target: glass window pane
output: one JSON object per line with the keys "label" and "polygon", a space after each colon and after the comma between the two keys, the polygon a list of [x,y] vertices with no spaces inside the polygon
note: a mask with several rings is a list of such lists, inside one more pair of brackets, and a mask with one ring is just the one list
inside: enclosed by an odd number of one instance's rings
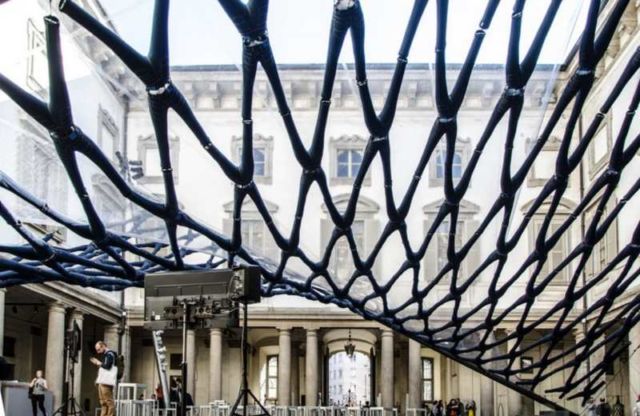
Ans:
{"label": "glass window pane", "polygon": [[462,174],[463,167],[462,166],[462,158],[460,152],[455,152],[457,153],[454,153],[452,169],[452,177],[457,179],[461,178]]}
{"label": "glass window pane", "polygon": [[423,400],[426,401],[432,401],[433,399],[432,381],[424,381],[423,384]]}
{"label": "glass window pane", "polygon": [[423,378],[428,378],[428,379],[432,378],[432,369],[431,360],[425,359],[423,361]]}
{"label": "glass window pane", "polygon": [[337,159],[338,163],[341,163],[348,164],[349,160],[349,152],[346,150],[339,150],[337,154]]}
{"label": "glass window pane", "polygon": [[440,179],[445,177],[444,170],[444,153],[441,149],[440,151],[437,151],[436,158],[436,178]]}
{"label": "glass window pane", "polygon": [[258,177],[262,177],[265,176],[265,166],[264,162],[258,162],[254,164],[254,175]]}
{"label": "glass window pane", "polygon": [[351,169],[350,176],[351,177],[355,178],[357,176],[361,165],[359,163],[357,164],[354,163],[351,165]]}
{"label": "glass window pane", "polygon": [[349,167],[347,163],[341,164],[343,163],[339,163],[337,167],[337,177],[348,177],[349,175]]}
{"label": "glass window pane", "polygon": [[264,162],[265,158],[265,149],[261,148],[254,148],[253,151],[253,157],[255,162]]}

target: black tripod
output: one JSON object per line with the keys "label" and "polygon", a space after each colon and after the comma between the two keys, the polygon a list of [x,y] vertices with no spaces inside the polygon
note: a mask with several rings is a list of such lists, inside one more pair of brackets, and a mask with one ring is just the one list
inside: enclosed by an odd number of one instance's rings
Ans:
{"label": "black tripod", "polygon": [[65,337],[65,355],[66,377],[62,392],[63,404],[56,410],[55,410],[52,416],[58,415],[65,416],[86,416],[86,414],[74,397],[74,383],[75,379],[74,364],[78,362],[78,350],[73,347],[73,341],[68,338],[70,337]]}
{"label": "black tripod", "polygon": [[[250,396],[258,405],[262,411],[262,413],[255,414],[254,416],[270,416],[269,412],[265,408],[249,388],[248,379],[248,322],[247,301],[241,302],[243,309],[243,317],[242,340],[242,363],[243,367],[242,372],[242,384],[237,398],[230,412],[230,416],[247,416],[248,408],[248,400]],[[243,408],[242,413],[236,413],[237,408],[242,401]]]}

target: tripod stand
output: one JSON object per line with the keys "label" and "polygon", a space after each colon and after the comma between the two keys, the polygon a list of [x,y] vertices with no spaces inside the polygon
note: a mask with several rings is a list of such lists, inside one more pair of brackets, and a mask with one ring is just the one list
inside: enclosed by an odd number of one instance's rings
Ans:
{"label": "tripod stand", "polygon": [[[270,416],[269,412],[266,409],[256,397],[250,389],[248,382],[248,331],[248,314],[247,301],[241,302],[243,309],[243,317],[242,340],[242,363],[243,367],[242,372],[242,378],[241,387],[237,398],[230,412],[230,416],[247,416],[248,406],[248,401],[249,397],[253,398],[263,412],[253,416]],[[242,401],[242,413],[236,413],[237,408]]]}
{"label": "tripod stand", "polygon": [[65,365],[67,369],[65,382],[63,388],[63,394],[62,392],[63,401],[62,405],[56,410],[54,412],[52,416],[58,415],[65,416],[86,416],[84,411],[74,397],[74,383],[75,379],[74,364],[77,363],[78,357],[77,358],[78,352],[76,349],[75,354],[72,353],[72,343],[65,336]]}

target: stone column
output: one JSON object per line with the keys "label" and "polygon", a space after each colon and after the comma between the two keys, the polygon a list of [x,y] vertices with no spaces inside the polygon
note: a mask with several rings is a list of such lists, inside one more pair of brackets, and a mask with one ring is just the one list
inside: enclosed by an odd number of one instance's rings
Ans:
{"label": "stone column", "polygon": [[186,343],[186,352],[187,374],[187,380],[183,380],[186,386],[186,391],[191,394],[192,398],[195,403],[196,397],[195,385],[196,377],[196,331],[191,329],[187,330]]}
{"label": "stone column", "polygon": [[629,337],[630,345],[628,346],[629,358],[628,362],[629,370],[629,391],[631,398],[631,406],[635,405],[637,399],[640,394],[640,351],[636,351],[640,346],[640,323],[634,326],[629,332]]}
{"label": "stone column", "polygon": [[0,292],[0,356],[4,356],[4,330],[5,310],[5,301],[6,289],[1,287]]}
{"label": "stone column", "polygon": [[124,357],[124,371],[122,381],[125,382],[130,382],[131,372],[131,333],[129,325],[125,326],[122,342],[122,354]]}
{"label": "stone column", "polygon": [[382,330],[381,345],[381,384],[380,389],[381,395],[382,407],[391,408],[394,406],[394,336],[393,331],[386,329]]}
{"label": "stone column", "polygon": [[299,388],[299,380],[300,376],[299,371],[299,356],[298,352],[299,348],[299,344],[293,344],[291,352],[291,398],[290,405],[294,406],[298,406],[299,402],[299,397],[300,393]]}
{"label": "stone column", "polygon": [[210,395],[210,401],[221,400],[222,398],[222,330],[218,328],[214,328],[210,330],[210,353],[209,357],[210,363],[209,385]]}
{"label": "stone column", "polygon": [[289,329],[281,329],[279,332],[279,345],[278,368],[278,405],[283,406],[289,406],[290,401],[291,361],[291,334]]}
{"label": "stone column", "polygon": [[47,380],[49,389],[53,394],[53,407],[57,409],[61,404],[64,379],[64,356],[65,320],[65,309],[63,304],[59,303],[54,303],[49,306],[47,337],[46,356],[45,373],[44,375]]}
{"label": "stone column", "polygon": [[[83,357],[82,350],[78,356],[78,362],[74,366],[74,389],[73,394],[79,404],[81,401],[82,371]],[[83,320],[84,318],[82,312],[74,310],[71,316],[70,326],[69,329],[73,329],[73,322],[75,321],[80,329],[82,335],[84,334],[83,325]],[[83,337],[81,337],[81,343],[83,350],[84,348]]]}
{"label": "stone column", "polygon": [[[602,344],[600,347],[592,351],[592,354],[589,356],[590,368],[593,368],[598,365],[603,361],[606,351],[606,344]],[[602,334],[592,343],[592,348],[601,343],[605,340],[606,334]],[[593,381],[594,385],[600,382],[606,382],[606,375],[602,375],[596,378],[591,377],[591,381]],[[607,397],[607,386],[605,383],[599,391],[601,397]],[[596,397],[596,401],[598,400]]]}
{"label": "stone column", "polygon": [[[575,345],[583,341],[585,337],[584,328],[582,324],[578,324],[572,331],[574,338]],[[578,380],[579,379],[585,376],[587,372],[588,366],[588,360],[583,360],[579,365],[578,370],[575,376]],[[581,383],[579,388],[583,389],[586,383]],[[575,352],[581,353],[584,348],[582,347]]]}
{"label": "stone column", "polygon": [[115,351],[120,355],[120,351],[118,351],[119,345],[119,334],[118,336],[119,324],[112,324],[104,327],[104,331],[103,340],[106,344],[109,349]]}
{"label": "stone column", "polygon": [[480,410],[480,414],[489,416],[494,414],[495,409],[494,400],[495,402],[495,397],[494,382],[490,379],[484,376],[480,376],[480,393],[481,397]]}
{"label": "stone column", "polygon": [[[507,398],[508,402],[508,415],[517,415],[521,414],[522,406],[522,398],[520,394],[512,389],[508,389],[508,394]],[[512,338],[507,341],[507,352],[509,352],[515,347],[516,339]],[[520,368],[519,358],[516,359],[512,367],[514,369]],[[507,335],[511,335],[511,331],[507,331]]]}
{"label": "stone column", "polygon": [[408,358],[408,393],[409,397],[408,408],[421,408],[422,371],[421,345],[416,341],[409,339]]}
{"label": "stone column", "polygon": [[317,329],[306,329],[306,352],[305,356],[306,376],[305,384],[306,406],[318,406],[318,382],[319,376],[318,365],[319,361],[318,354],[318,348]]}

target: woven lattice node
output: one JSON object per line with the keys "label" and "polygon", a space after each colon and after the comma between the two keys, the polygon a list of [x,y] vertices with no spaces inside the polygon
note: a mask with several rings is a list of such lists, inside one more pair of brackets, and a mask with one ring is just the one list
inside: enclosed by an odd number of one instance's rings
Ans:
{"label": "woven lattice node", "polygon": [[[561,92],[524,162],[512,167],[512,153],[526,90],[562,1],[551,0],[529,48],[521,52],[520,36],[525,0],[515,0],[511,21],[504,88],[477,138],[473,154],[459,181],[451,178],[458,117],[479,52],[500,1],[489,0],[453,87],[446,80],[445,45],[448,1],[437,0],[437,35],[434,71],[437,114],[406,192],[398,199],[392,191],[390,154],[404,142],[390,135],[410,49],[428,0],[414,2],[382,110],[376,114],[368,85],[364,48],[363,5],[356,1],[336,1],[316,125],[311,141],[301,139],[283,87],[267,33],[268,0],[218,0],[242,36],[242,148],[240,165],[233,164],[208,136],[178,88],[171,82],[168,41],[169,0],[156,0],[149,54],[141,55],[73,1],[61,1],[59,10],[110,48],[144,84],[162,168],[165,192],[163,202],[141,191],[112,165],[97,145],[74,124],[63,68],[58,18],[45,17],[50,84],[48,104],[28,93],[0,74],[0,88],[48,132],[85,214],[83,223],[67,217],[2,173],[1,187],[78,236],[91,242],[77,247],[59,247],[29,232],[5,203],[0,201],[0,215],[27,243],[0,246],[0,286],[56,281],[111,290],[142,285],[145,274],[166,270],[213,268],[236,262],[259,264],[264,272],[263,295],[292,294],[340,306],[384,324],[477,371],[551,407],[560,407],[543,396],[540,386],[558,372],[566,373],[565,382],[546,391],[562,398],[589,397],[601,388],[606,368],[627,349],[626,334],[640,319],[640,299],[633,298],[617,309],[613,306],[638,276],[640,226],[601,273],[584,283],[583,270],[595,246],[640,187],[640,179],[604,214],[624,170],[640,147],[640,137],[629,137],[640,94],[636,93],[614,138],[608,166],[554,231],[550,227],[569,182],[603,120],[640,66],[640,51],[635,53],[601,105],[600,111],[578,131],[577,122],[594,83],[596,70],[618,26],[629,0],[616,0],[605,21],[598,21],[599,0],[591,0],[578,51],[578,65]],[[252,98],[258,65],[265,72],[286,131],[296,161],[302,169],[295,217],[287,236],[276,226],[254,180]],[[336,209],[322,164],[325,134],[340,52],[347,33],[352,39],[356,83],[370,137],[345,211]],[[172,171],[167,121],[168,110],[173,110],[186,124],[212,160],[235,186],[233,235],[223,235],[187,214],[178,203]],[[499,140],[503,147],[502,164],[494,169],[501,191],[468,241],[455,242],[461,203],[487,143]],[[382,165],[386,222],[375,246],[366,256],[359,251],[352,230],[361,186],[376,157]],[[443,202],[419,246],[411,246],[406,220],[428,164],[439,144],[445,146]],[[77,164],[81,155],[101,170],[136,210],[126,233],[116,233],[106,226],[97,213]],[[334,228],[320,259],[315,262],[298,244],[308,194],[313,187],[319,189]],[[518,193],[552,133],[560,138],[553,175],[540,190],[520,222],[512,223]],[[270,260],[253,253],[241,240],[242,205],[248,198],[256,205],[282,255]],[[585,225],[583,237],[559,266],[549,271],[542,267],[554,246],[596,200],[598,209]],[[440,224],[450,223],[447,260],[436,276],[425,284],[420,269]],[[535,213],[544,219],[532,250],[521,259],[516,274],[503,273],[504,267]],[[353,274],[347,279],[338,279],[327,270],[332,252],[339,238],[347,238],[353,257]],[[374,264],[393,237],[404,249],[405,261],[392,276],[375,276]],[[555,276],[571,267],[565,296],[534,317],[530,313]],[[494,222],[501,224],[478,267],[460,278],[461,264]],[[165,223],[167,242],[142,242],[134,236],[145,214]],[[470,308],[461,308],[462,299],[480,278],[489,283],[486,295]],[[586,335],[574,344],[557,347],[588,319]],[[604,296],[583,304],[588,291],[601,283],[608,286]],[[449,281],[448,295],[427,303],[435,286]],[[206,259],[193,248],[192,241],[206,239],[210,252]],[[399,300],[392,292],[407,275],[411,282]],[[291,272],[287,265],[295,259],[308,269],[307,275]],[[604,350],[601,361],[584,370],[584,359]],[[509,317],[514,323],[512,332],[495,331]],[[520,292],[504,305],[505,293],[519,286]],[[541,337],[525,344],[524,338],[543,328]],[[532,363],[521,360],[535,350],[542,352]],[[432,317],[445,314],[445,324],[434,325]],[[494,133],[501,120],[506,127],[504,134]],[[563,115],[562,132],[557,129]]]}

